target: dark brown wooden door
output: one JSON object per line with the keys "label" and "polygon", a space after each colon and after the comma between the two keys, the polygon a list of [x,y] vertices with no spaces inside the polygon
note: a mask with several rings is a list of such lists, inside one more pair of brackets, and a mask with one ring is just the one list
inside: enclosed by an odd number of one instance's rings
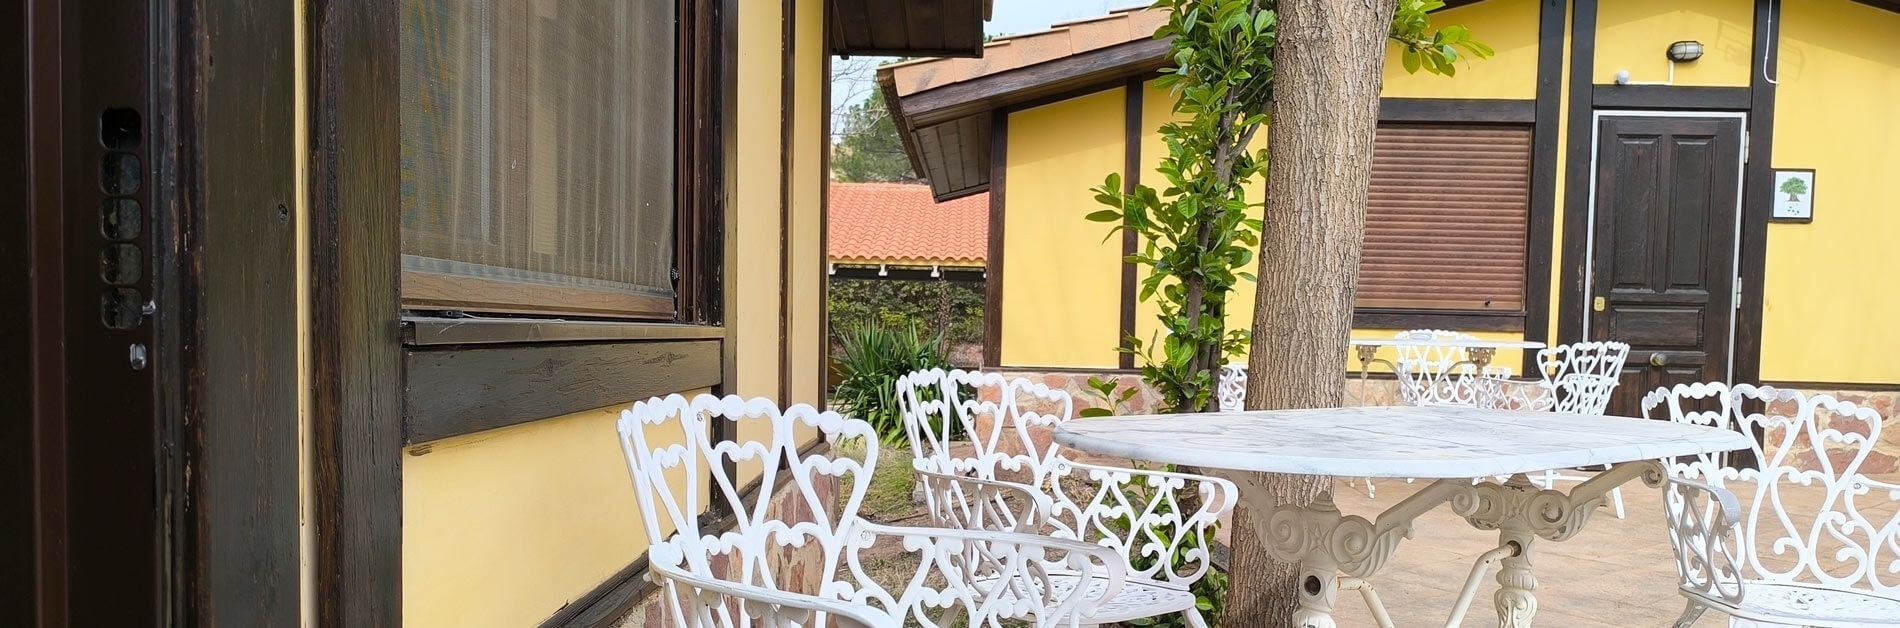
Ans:
{"label": "dark brown wooden door", "polygon": [[1691,381],[1727,380],[1737,272],[1734,265],[1743,126],[1740,118],[1642,117],[1603,117],[1600,128],[1588,318],[1590,339],[1624,341],[1633,347],[1609,411],[1612,415],[1641,416],[1640,397],[1656,388]]}

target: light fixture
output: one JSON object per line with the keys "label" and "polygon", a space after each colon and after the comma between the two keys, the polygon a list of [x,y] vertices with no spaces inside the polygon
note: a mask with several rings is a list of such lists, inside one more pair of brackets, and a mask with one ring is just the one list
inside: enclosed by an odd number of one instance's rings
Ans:
{"label": "light fixture", "polygon": [[1692,40],[1674,41],[1667,50],[1667,57],[1674,62],[1692,62],[1697,60],[1704,54],[1704,47],[1701,42]]}

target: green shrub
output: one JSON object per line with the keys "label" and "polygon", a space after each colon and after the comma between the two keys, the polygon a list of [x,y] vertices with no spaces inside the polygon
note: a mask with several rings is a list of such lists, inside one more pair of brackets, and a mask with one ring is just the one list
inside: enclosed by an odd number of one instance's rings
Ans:
{"label": "green shrub", "polygon": [[909,372],[937,368],[950,368],[942,337],[925,335],[916,324],[894,326],[872,322],[850,326],[839,332],[843,353],[838,363],[841,379],[833,394],[833,400],[843,414],[870,422],[884,444],[896,446],[906,443],[905,425],[898,405],[895,386],[898,379]]}

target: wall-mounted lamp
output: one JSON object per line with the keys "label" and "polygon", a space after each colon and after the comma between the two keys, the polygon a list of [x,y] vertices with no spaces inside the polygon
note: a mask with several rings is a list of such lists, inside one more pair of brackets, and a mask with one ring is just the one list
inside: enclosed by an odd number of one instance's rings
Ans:
{"label": "wall-mounted lamp", "polygon": [[1697,60],[1704,54],[1704,47],[1701,42],[1692,40],[1672,42],[1667,51],[1667,57],[1673,62],[1692,62]]}

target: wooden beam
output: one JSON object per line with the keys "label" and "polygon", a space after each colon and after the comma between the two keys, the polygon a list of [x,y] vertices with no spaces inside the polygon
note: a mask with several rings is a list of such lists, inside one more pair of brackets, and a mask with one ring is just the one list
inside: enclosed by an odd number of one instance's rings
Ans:
{"label": "wooden beam", "polygon": [[175,558],[189,565],[190,623],[208,626],[292,626],[301,622],[298,416],[300,409],[297,292],[296,226],[292,209],[298,195],[296,170],[305,157],[294,150],[296,100],[293,37],[297,23],[293,4],[240,0],[205,0],[191,3],[180,29],[181,50],[179,167],[186,292],[180,307],[188,382],[182,391],[186,429],[183,462],[189,470],[184,554]]}
{"label": "wooden beam", "polygon": [[1573,0],[1572,9],[1567,136],[1563,232],[1563,244],[1559,268],[1565,270],[1558,283],[1559,301],[1551,306],[1558,321],[1558,335],[1552,344],[1577,341],[1583,336],[1581,304],[1585,292],[1583,268],[1590,253],[1586,245],[1588,224],[1590,189],[1595,179],[1591,161],[1595,121],[1592,103],[1584,95],[1592,92],[1596,38],[1598,0]]}
{"label": "wooden beam", "polygon": [[[1561,150],[1563,46],[1567,0],[1540,0],[1539,17],[1539,42],[1553,42],[1539,45],[1536,96],[1533,127],[1532,173],[1527,234],[1524,339],[1551,343],[1549,317],[1554,304],[1549,296],[1555,239],[1557,197],[1556,184],[1560,175],[1557,165]],[[1525,352],[1522,364],[1523,372],[1531,372],[1537,366],[1535,352]]]}
{"label": "wooden beam", "polygon": [[720,340],[686,340],[601,344],[525,346],[452,350],[409,350],[404,354],[406,377],[403,419],[406,444],[415,444],[620,404],[649,397],[716,386],[722,382]]}
{"label": "wooden beam", "polygon": [[1008,120],[1008,114],[1001,110],[992,112],[990,149],[991,163],[985,278],[984,351],[983,367],[1000,366],[1002,329],[1004,241]]}
{"label": "wooden beam", "polygon": [[313,507],[309,520],[315,529],[315,624],[331,626],[400,626],[402,618],[402,529],[401,424],[389,418],[401,414],[401,350],[398,333],[401,214],[399,13],[390,3],[367,0],[313,0],[307,6],[309,77],[309,198],[311,414],[310,419]]}
{"label": "wooden beam", "polygon": [[1745,87],[1721,87],[1642,85],[1594,85],[1592,92],[1592,105],[1600,109],[1708,110],[1745,111],[1751,109],[1752,89]]}
{"label": "wooden beam", "polygon": [[912,128],[919,128],[1020,103],[1086,86],[1116,81],[1123,78],[1154,71],[1164,66],[1171,39],[1141,39],[966,81],[958,82],[902,97],[900,105]]}
{"label": "wooden beam", "polygon": [[1379,122],[1456,123],[1505,123],[1528,124],[1535,122],[1536,100],[1486,99],[1381,98]]}

